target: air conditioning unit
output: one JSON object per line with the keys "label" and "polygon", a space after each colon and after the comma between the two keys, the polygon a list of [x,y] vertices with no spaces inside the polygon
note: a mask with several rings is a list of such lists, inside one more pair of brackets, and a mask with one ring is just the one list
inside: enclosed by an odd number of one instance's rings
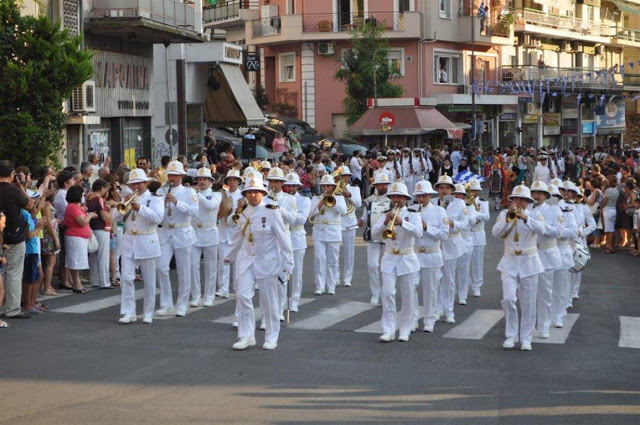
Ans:
{"label": "air conditioning unit", "polygon": [[568,41],[562,41],[561,46],[561,50],[565,52],[570,52],[572,49],[571,43]]}
{"label": "air conditioning unit", "polygon": [[90,80],[85,82],[80,86],[73,89],[71,100],[71,110],[74,112],[96,112],[95,97],[95,81]]}
{"label": "air conditioning unit", "polygon": [[328,56],[334,55],[335,51],[335,46],[331,43],[318,43],[318,53],[319,55]]}
{"label": "air conditioning unit", "polygon": [[595,47],[595,51],[596,55],[604,55],[605,53],[605,46],[601,45]]}
{"label": "air conditioning unit", "polygon": [[576,52],[583,52],[583,47],[582,43],[578,42],[574,42],[573,45],[573,50]]}
{"label": "air conditioning unit", "polygon": [[273,17],[270,19],[270,23],[271,27],[278,29],[282,28],[281,27],[281,17],[279,16],[275,16],[277,17]]}

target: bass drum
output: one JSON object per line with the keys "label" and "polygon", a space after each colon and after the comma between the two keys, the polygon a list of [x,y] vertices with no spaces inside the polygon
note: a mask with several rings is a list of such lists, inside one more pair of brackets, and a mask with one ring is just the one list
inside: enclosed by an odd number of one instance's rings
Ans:
{"label": "bass drum", "polygon": [[587,264],[590,260],[591,256],[588,247],[582,244],[577,243],[575,247],[574,254],[574,259],[575,265],[569,271],[575,273],[582,271]]}
{"label": "bass drum", "polygon": [[376,239],[371,239],[371,230],[373,226],[378,220],[382,216],[391,209],[391,203],[389,199],[385,196],[381,196],[373,198],[370,204],[370,209],[367,226],[364,232],[363,237],[366,242],[379,243],[385,243],[380,234]]}

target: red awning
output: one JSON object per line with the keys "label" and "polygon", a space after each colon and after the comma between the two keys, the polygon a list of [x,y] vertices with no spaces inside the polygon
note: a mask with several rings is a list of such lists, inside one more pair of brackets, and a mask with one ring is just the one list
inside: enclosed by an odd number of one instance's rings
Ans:
{"label": "red awning", "polygon": [[[417,135],[426,134],[436,130],[442,130],[447,131],[449,138],[456,139],[461,139],[463,134],[463,130],[449,120],[437,110],[432,107],[395,106],[393,107],[378,107],[368,109],[362,117],[348,129],[352,133],[366,136],[373,135]],[[380,121],[381,115],[389,116],[389,113],[393,115],[395,119],[390,131],[384,132]]]}

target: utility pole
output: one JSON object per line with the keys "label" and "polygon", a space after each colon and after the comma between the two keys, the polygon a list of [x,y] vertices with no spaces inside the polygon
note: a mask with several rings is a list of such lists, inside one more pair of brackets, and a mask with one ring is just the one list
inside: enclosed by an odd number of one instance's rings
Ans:
{"label": "utility pole", "polygon": [[472,48],[471,57],[471,91],[472,113],[472,134],[473,136],[471,141],[473,147],[473,142],[478,140],[476,117],[475,87],[475,70],[476,70],[475,53],[475,2],[472,2],[471,5],[472,10],[470,11],[471,19],[471,50]]}

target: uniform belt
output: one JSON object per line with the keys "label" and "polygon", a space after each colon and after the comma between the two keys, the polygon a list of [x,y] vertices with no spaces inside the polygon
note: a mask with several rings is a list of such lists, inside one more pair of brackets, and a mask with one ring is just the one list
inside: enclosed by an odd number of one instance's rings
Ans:
{"label": "uniform belt", "polygon": [[391,248],[387,247],[385,251],[385,253],[395,255],[405,255],[414,253],[414,248],[412,247],[401,249],[395,248]]}
{"label": "uniform belt", "polygon": [[476,229],[475,227],[471,229],[471,232],[480,232],[484,231],[484,227],[482,226],[478,226]]}
{"label": "uniform belt", "polygon": [[340,221],[320,220],[322,221],[316,222],[317,224],[328,225],[342,225],[342,222]]}
{"label": "uniform belt", "polygon": [[300,225],[296,226],[293,226],[289,229],[293,232],[294,231],[303,230],[304,228],[304,226]]}
{"label": "uniform belt", "polygon": [[530,247],[520,250],[516,250],[508,248],[505,248],[505,255],[508,256],[515,256],[528,255],[537,253],[538,248],[536,247]]}
{"label": "uniform belt", "polygon": [[208,222],[199,222],[194,224],[194,227],[205,230],[208,229],[216,228],[218,226],[217,225],[216,221],[212,221]]}
{"label": "uniform belt", "polygon": [[539,243],[538,245],[538,249],[547,249],[554,248],[558,246],[558,244],[556,240],[551,240],[553,241],[548,241],[543,243]]}
{"label": "uniform belt", "polygon": [[449,234],[449,238],[454,238],[458,236],[460,236],[460,232],[450,232]]}
{"label": "uniform belt", "polygon": [[565,245],[570,245],[571,241],[567,240],[558,240],[557,243],[558,246]]}
{"label": "uniform belt", "polygon": [[157,228],[153,227],[152,228],[140,229],[127,229],[125,233],[129,235],[136,236],[148,235],[156,233],[156,229]]}
{"label": "uniform belt", "polygon": [[461,233],[463,238],[469,238],[471,236],[471,232],[465,232]]}
{"label": "uniform belt", "polygon": [[422,246],[415,246],[415,252],[421,254],[428,254],[437,253],[441,251],[440,244],[428,247]]}
{"label": "uniform belt", "polygon": [[172,223],[162,222],[161,226],[163,227],[161,228],[177,229],[186,228],[191,226],[191,222],[176,223]]}

